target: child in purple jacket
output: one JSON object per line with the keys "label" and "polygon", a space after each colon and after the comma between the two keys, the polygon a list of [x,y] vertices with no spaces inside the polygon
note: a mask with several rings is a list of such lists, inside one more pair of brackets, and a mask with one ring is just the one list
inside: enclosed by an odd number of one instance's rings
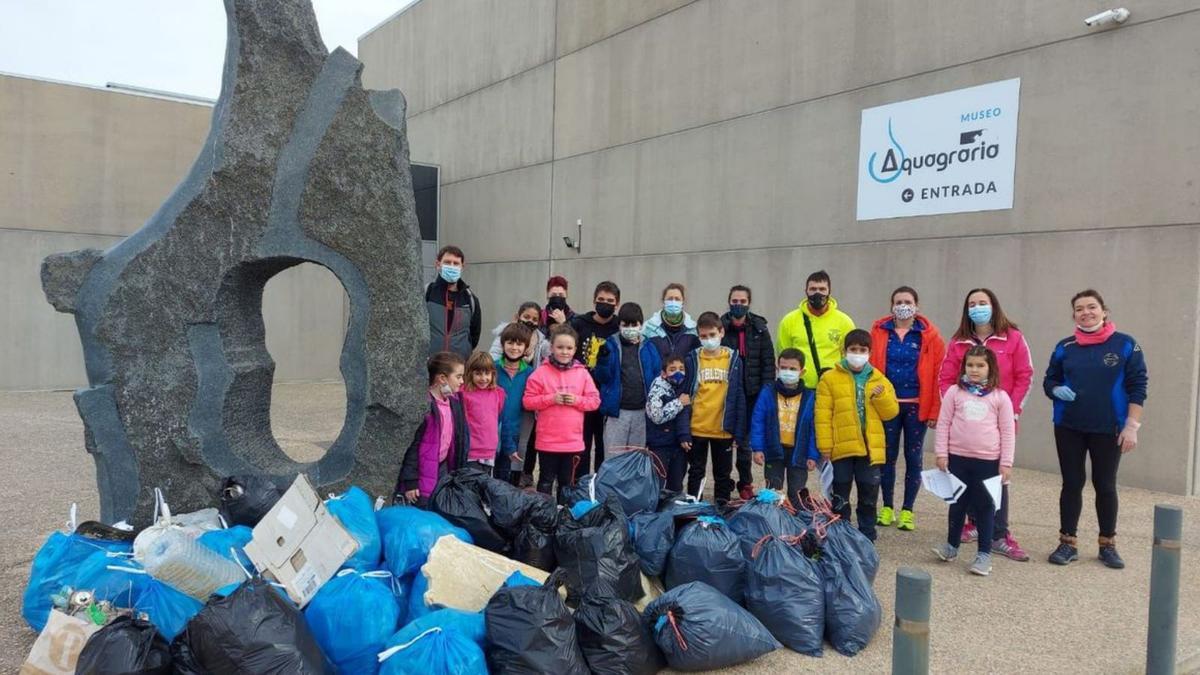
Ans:
{"label": "child in purple jacket", "polygon": [[467,465],[470,442],[467,422],[459,392],[464,380],[464,360],[453,352],[439,352],[430,357],[427,366],[429,381],[429,410],[416,432],[404,456],[394,492],[393,503],[426,506],[439,478],[452,470]]}

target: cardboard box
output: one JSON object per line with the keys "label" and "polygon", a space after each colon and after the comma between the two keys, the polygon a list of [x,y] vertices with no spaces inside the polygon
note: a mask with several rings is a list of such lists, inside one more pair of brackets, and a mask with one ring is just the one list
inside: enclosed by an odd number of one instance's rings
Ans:
{"label": "cardboard box", "polygon": [[273,579],[284,586],[290,598],[301,607],[305,606],[319,590],[358,549],[357,541],[326,508],[306,476],[301,474],[275,505],[253,529],[252,539],[243,549],[264,578]]}
{"label": "cardboard box", "polygon": [[32,647],[29,655],[19,671],[20,675],[71,675],[76,672],[76,666],[79,655],[90,636],[101,628],[93,623],[74,617],[53,609],[45,626]]}

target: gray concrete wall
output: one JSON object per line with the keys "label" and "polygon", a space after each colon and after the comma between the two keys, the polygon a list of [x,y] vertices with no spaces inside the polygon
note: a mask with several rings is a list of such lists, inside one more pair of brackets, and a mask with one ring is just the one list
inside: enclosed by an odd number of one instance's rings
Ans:
{"label": "gray concrete wall", "polygon": [[[211,115],[211,106],[0,74],[0,284],[0,390],[77,388],[86,382],[78,336],[71,316],[57,313],[44,299],[39,280],[40,261],[48,254],[88,247],[105,249],[139,228],[161,203],[191,165],[207,133]],[[333,276],[314,266],[303,266],[282,274],[268,285],[263,304],[270,350],[277,362],[277,381],[340,379],[338,360],[344,328],[344,291]]]}
{"label": "gray concrete wall", "polygon": [[[409,83],[405,94],[428,105],[411,114],[413,159],[443,165],[442,242],[464,245],[471,261],[467,275],[483,299],[488,327],[508,317],[521,299],[541,299],[545,276],[552,272],[569,276],[574,306],[587,307],[590,288],[603,278],[617,280],[629,299],[656,308],[659,288],[672,279],[688,283],[690,312],[721,308],[730,283],[744,282],[756,287],[756,308],[775,323],[800,300],[806,274],[823,266],[834,275],[835,294],[861,325],[885,313],[890,289],[906,283],[921,291],[923,310],[951,331],[967,288],[989,285],[1024,330],[1033,352],[1038,385],[1053,344],[1072,329],[1067,301],[1073,292],[1091,285],[1105,293],[1119,326],[1141,339],[1151,370],[1151,396],[1140,449],[1123,462],[1122,482],[1190,494],[1200,483],[1196,453],[1200,296],[1200,135],[1194,122],[1200,111],[1200,1],[1143,2],[1118,29],[1088,29],[1081,19],[1108,7],[1094,0],[1049,3],[930,0],[897,6],[887,4],[717,0],[557,0],[553,21],[529,22],[511,38],[527,48],[524,69],[487,66],[487,41],[457,42],[499,19],[484,10],[424,24],[421,17],[454,13],[455,0],[424,0],[360,42],[367,78]],[[1014,77],[1022,78],[1014,209],[861,222],[855,220],[860,113],[864,108]],[[1018,464],[1056,470],[1047,399],[1035,388],[1022,419]],[[395,35],[456,42],[454,56],[443,62],[395,60]],[[576,218],[585,221],[582,254],[565,249],[560,237],[574,234]],[[472,75],[457,88],[442,81],[473,64]],[[542,73],[552,76],[552,102],[543,97]]]}

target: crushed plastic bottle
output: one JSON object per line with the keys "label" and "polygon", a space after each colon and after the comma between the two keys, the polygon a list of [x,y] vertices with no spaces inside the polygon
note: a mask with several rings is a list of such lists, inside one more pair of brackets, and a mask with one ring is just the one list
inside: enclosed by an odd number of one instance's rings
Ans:
{"label": "crushed plastic bottle", "polygon": [[145,555],[144,567],[151,576],[204,603],[216,589],[240,582],[246,578],[246,573],[240,566],[199,543],[196,539],[179,529],[172,528],[165,531],[152,542]]}

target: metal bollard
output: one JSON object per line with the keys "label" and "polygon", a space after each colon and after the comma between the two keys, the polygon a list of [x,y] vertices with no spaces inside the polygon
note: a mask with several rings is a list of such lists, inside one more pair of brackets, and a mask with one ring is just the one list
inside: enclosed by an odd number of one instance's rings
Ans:
{"label": "metal bollard", "polygon": [[893,636],[892,671],[893,675],[926,675],[929,671],[929,623],[931,596],[931,576],[925,571],[913,568],[903,567],[896,572],[895,619]]}
{"label": "metal bollard", "polygon": [[1182,508],[1160,504],[1155,506],[1153,548],[1152,552],[1146,666],[1146,672],[1150,675],[1168,675],[1176,672],[1176,659],[1182,519]]}

